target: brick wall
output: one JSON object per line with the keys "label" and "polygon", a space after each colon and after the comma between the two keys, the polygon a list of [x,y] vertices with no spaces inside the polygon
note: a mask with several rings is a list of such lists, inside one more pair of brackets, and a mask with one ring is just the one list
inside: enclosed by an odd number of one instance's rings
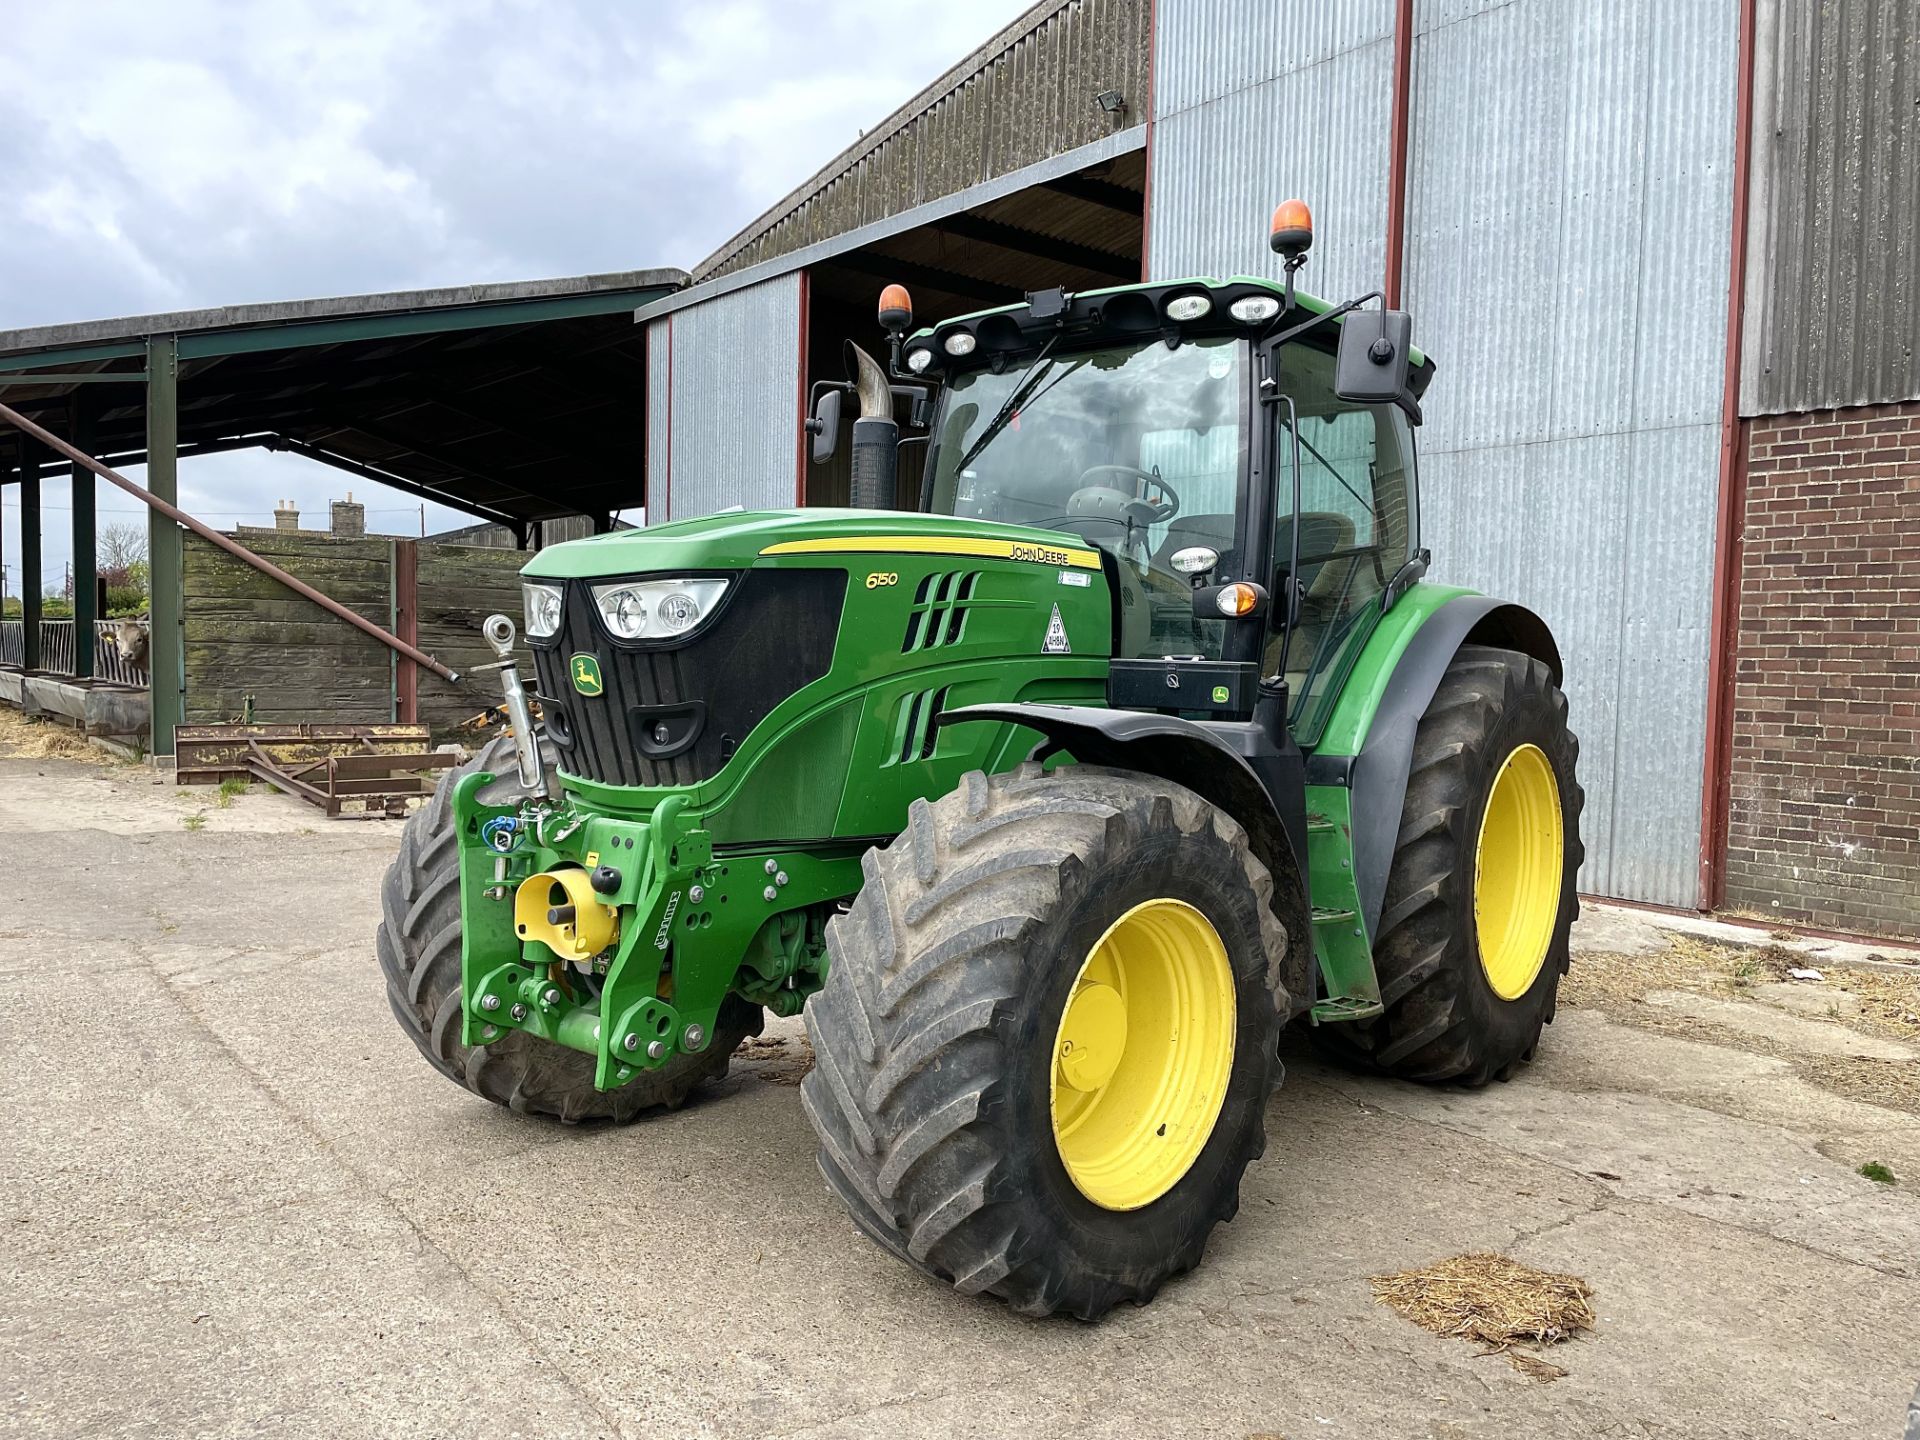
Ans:
{"label": "brick wall", "polygon": [[1731,907],[1837,929],[1913,936],[1920,928],[1920,402],[1761,417],[1751,422],[1736,674],[1726,900]]}

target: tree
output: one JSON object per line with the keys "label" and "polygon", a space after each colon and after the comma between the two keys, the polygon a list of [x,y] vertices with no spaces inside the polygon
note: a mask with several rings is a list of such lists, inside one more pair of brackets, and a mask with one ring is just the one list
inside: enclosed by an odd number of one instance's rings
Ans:
{"label": "tree", "polygon": [[97,565],[101,572],[124,570],[147,558],[147,532],[144,526],[125,523],[113,523],[100,528],[97,535],[96,547]]}

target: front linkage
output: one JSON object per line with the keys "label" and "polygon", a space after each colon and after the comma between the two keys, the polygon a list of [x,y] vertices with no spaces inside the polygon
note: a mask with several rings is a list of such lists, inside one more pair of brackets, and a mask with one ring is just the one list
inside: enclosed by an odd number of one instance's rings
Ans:
{"label": "front linkage", "polygon": [[859,858],[764,850],[716,853],[685,793],[667,793],[640,819],[597,813],[547,786],[512,653],[513,622],[496,615],[486,623],[514,725],[521,783],[483,771],[459,777],[450,795],[459,851],[462,922],[462,1043],[485,1046],[511,1027],[595,1057],[595,1087],[607,1091],[710,1043],[721,1003],[730,992],[782,1015],[796,1014],[825,978],[824,921],[834,903],[859,888]]}

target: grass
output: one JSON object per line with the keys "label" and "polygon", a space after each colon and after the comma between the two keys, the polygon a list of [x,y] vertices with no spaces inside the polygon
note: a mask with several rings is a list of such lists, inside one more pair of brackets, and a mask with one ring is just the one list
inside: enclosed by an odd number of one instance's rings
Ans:
{"label": "grass", "polygon": [[204,829],[207,817],[204,812],[196,812],[181,818],[185,829],[191,832]]}
{"label": "grass", "polygon": [[1897,1178],[1892,1170],[1882,1163],[1875,1161],[1861,1164],[1857,1173],[1870,1180],[1883,1185],[1891,1185],[1896,1183]]}
{"label": "grass", "polygon": [[1453,1257],[1422,1268],[1369,1277],[1376,1300],[1434,1334],[1474,1340],[1489,1347],[1483,1354],[1504,1354],[1519,1372],[1543,1381],[1559,1378],[1568,1372],[1536,1356],[1515,1350],[1516,1345],[1539,1347],[1563,1342],[1595,1327],[1591,1287],[1578,1276],[1539,1270],[1494,1252],[1476,1252]]}
{"label": "grass", "polygon": [[221,781],[218,788],[218,806],[222,809],[230,808],[234,799],[238,796],[246,794],[250,789],[250,781],[236,777],[229,777]]}

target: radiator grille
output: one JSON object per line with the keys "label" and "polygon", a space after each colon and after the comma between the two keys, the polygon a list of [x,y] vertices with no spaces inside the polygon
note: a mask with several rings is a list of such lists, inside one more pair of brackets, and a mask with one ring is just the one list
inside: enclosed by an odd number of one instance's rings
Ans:
{"label": "radiator grille", "polygon": [[[603,628],[586,582],[568,581],[560,632],[533,647],[538,692],[563,773],[614,786],[687,786],[713,776],[772,708],[831,669],[845,591],[846,571],[796,568],[747,571],[735,579],[718,617],[685,644],[662,650],[617,644]],[[570,679],[571,657],[583,653],[596,657],[604,685],[599,695],[581,695]]]}

